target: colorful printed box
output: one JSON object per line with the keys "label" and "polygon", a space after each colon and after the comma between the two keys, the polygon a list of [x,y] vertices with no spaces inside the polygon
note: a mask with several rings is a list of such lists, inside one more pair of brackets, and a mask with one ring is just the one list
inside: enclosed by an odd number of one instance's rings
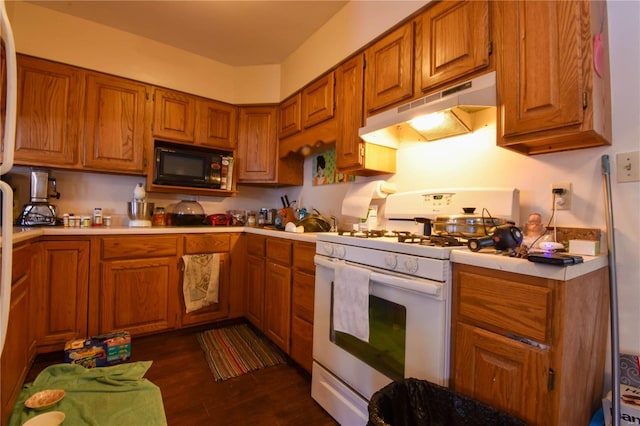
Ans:
{"label": "colorful printed box", "polygon": [[129,333],[125,331],[121,331],[92,337],[87,339],[76,339],[67,342],[65,346],[65,363],[80,364],[87,368],[100,367],[116,364],[130,359],[131,353],[131,338]]}

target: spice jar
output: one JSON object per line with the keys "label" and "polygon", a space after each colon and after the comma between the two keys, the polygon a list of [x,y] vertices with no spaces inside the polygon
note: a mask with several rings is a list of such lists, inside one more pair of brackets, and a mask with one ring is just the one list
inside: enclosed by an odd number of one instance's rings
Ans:
{"label": "spice jar", "polygon": [[152,219],[152,225],[155,226],[166,226],[167,222],[166,221],[166,216],[164,207],[157,207],[154,211],[154,213]]}

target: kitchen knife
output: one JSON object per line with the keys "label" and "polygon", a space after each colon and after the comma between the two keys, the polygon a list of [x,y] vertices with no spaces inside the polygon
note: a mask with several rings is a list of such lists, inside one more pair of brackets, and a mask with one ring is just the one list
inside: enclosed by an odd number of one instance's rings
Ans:
{"label": "kitchen knife", "polygon": [[290,207],[290,203],[287,195],[284,195],[284,198],[286,202],[286,206],[284,207]]}
{"label": "kitchen knife", "polygon": [[283,208],[287,208],[287,205],[285,201],[284,197],[281,196],[280,199],[281,197],[281,201],[283,205]]}

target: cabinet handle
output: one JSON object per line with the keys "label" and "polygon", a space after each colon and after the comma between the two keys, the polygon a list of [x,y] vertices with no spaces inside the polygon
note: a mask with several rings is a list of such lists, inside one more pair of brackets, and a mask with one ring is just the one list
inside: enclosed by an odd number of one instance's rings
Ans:
{"label": "cabinet handle", "polygon": [[585,90],[585,92],[583,92],[583,105],[582,105],[584,110],[586,110],[588,106],[588,94]]}
{"label": "cabinet handle", "polygon": [[555,374],[554,370],[550,368],[548,371],[548,390],[551,391],[554,389],[555,375]]}

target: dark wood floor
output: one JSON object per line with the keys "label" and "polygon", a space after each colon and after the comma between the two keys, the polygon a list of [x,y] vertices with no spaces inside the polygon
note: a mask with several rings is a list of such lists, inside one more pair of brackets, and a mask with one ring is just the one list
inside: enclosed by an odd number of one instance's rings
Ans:
{"label": "dark wood floor", "polygon": [[[221,382],[215,382],[196,337],[201,328],[132,339],[132,361],[153,360],[152,364],[145,377],[161,388],[166,417],[169,425],[303,425],[308,426],[337,424],[310,396],[310,375],[292,363],[263,369]],[[26,382],[33,381],[39,372],[48,365],[60,362],[60,354],[48,354],[37,357],[28,375]]]}

